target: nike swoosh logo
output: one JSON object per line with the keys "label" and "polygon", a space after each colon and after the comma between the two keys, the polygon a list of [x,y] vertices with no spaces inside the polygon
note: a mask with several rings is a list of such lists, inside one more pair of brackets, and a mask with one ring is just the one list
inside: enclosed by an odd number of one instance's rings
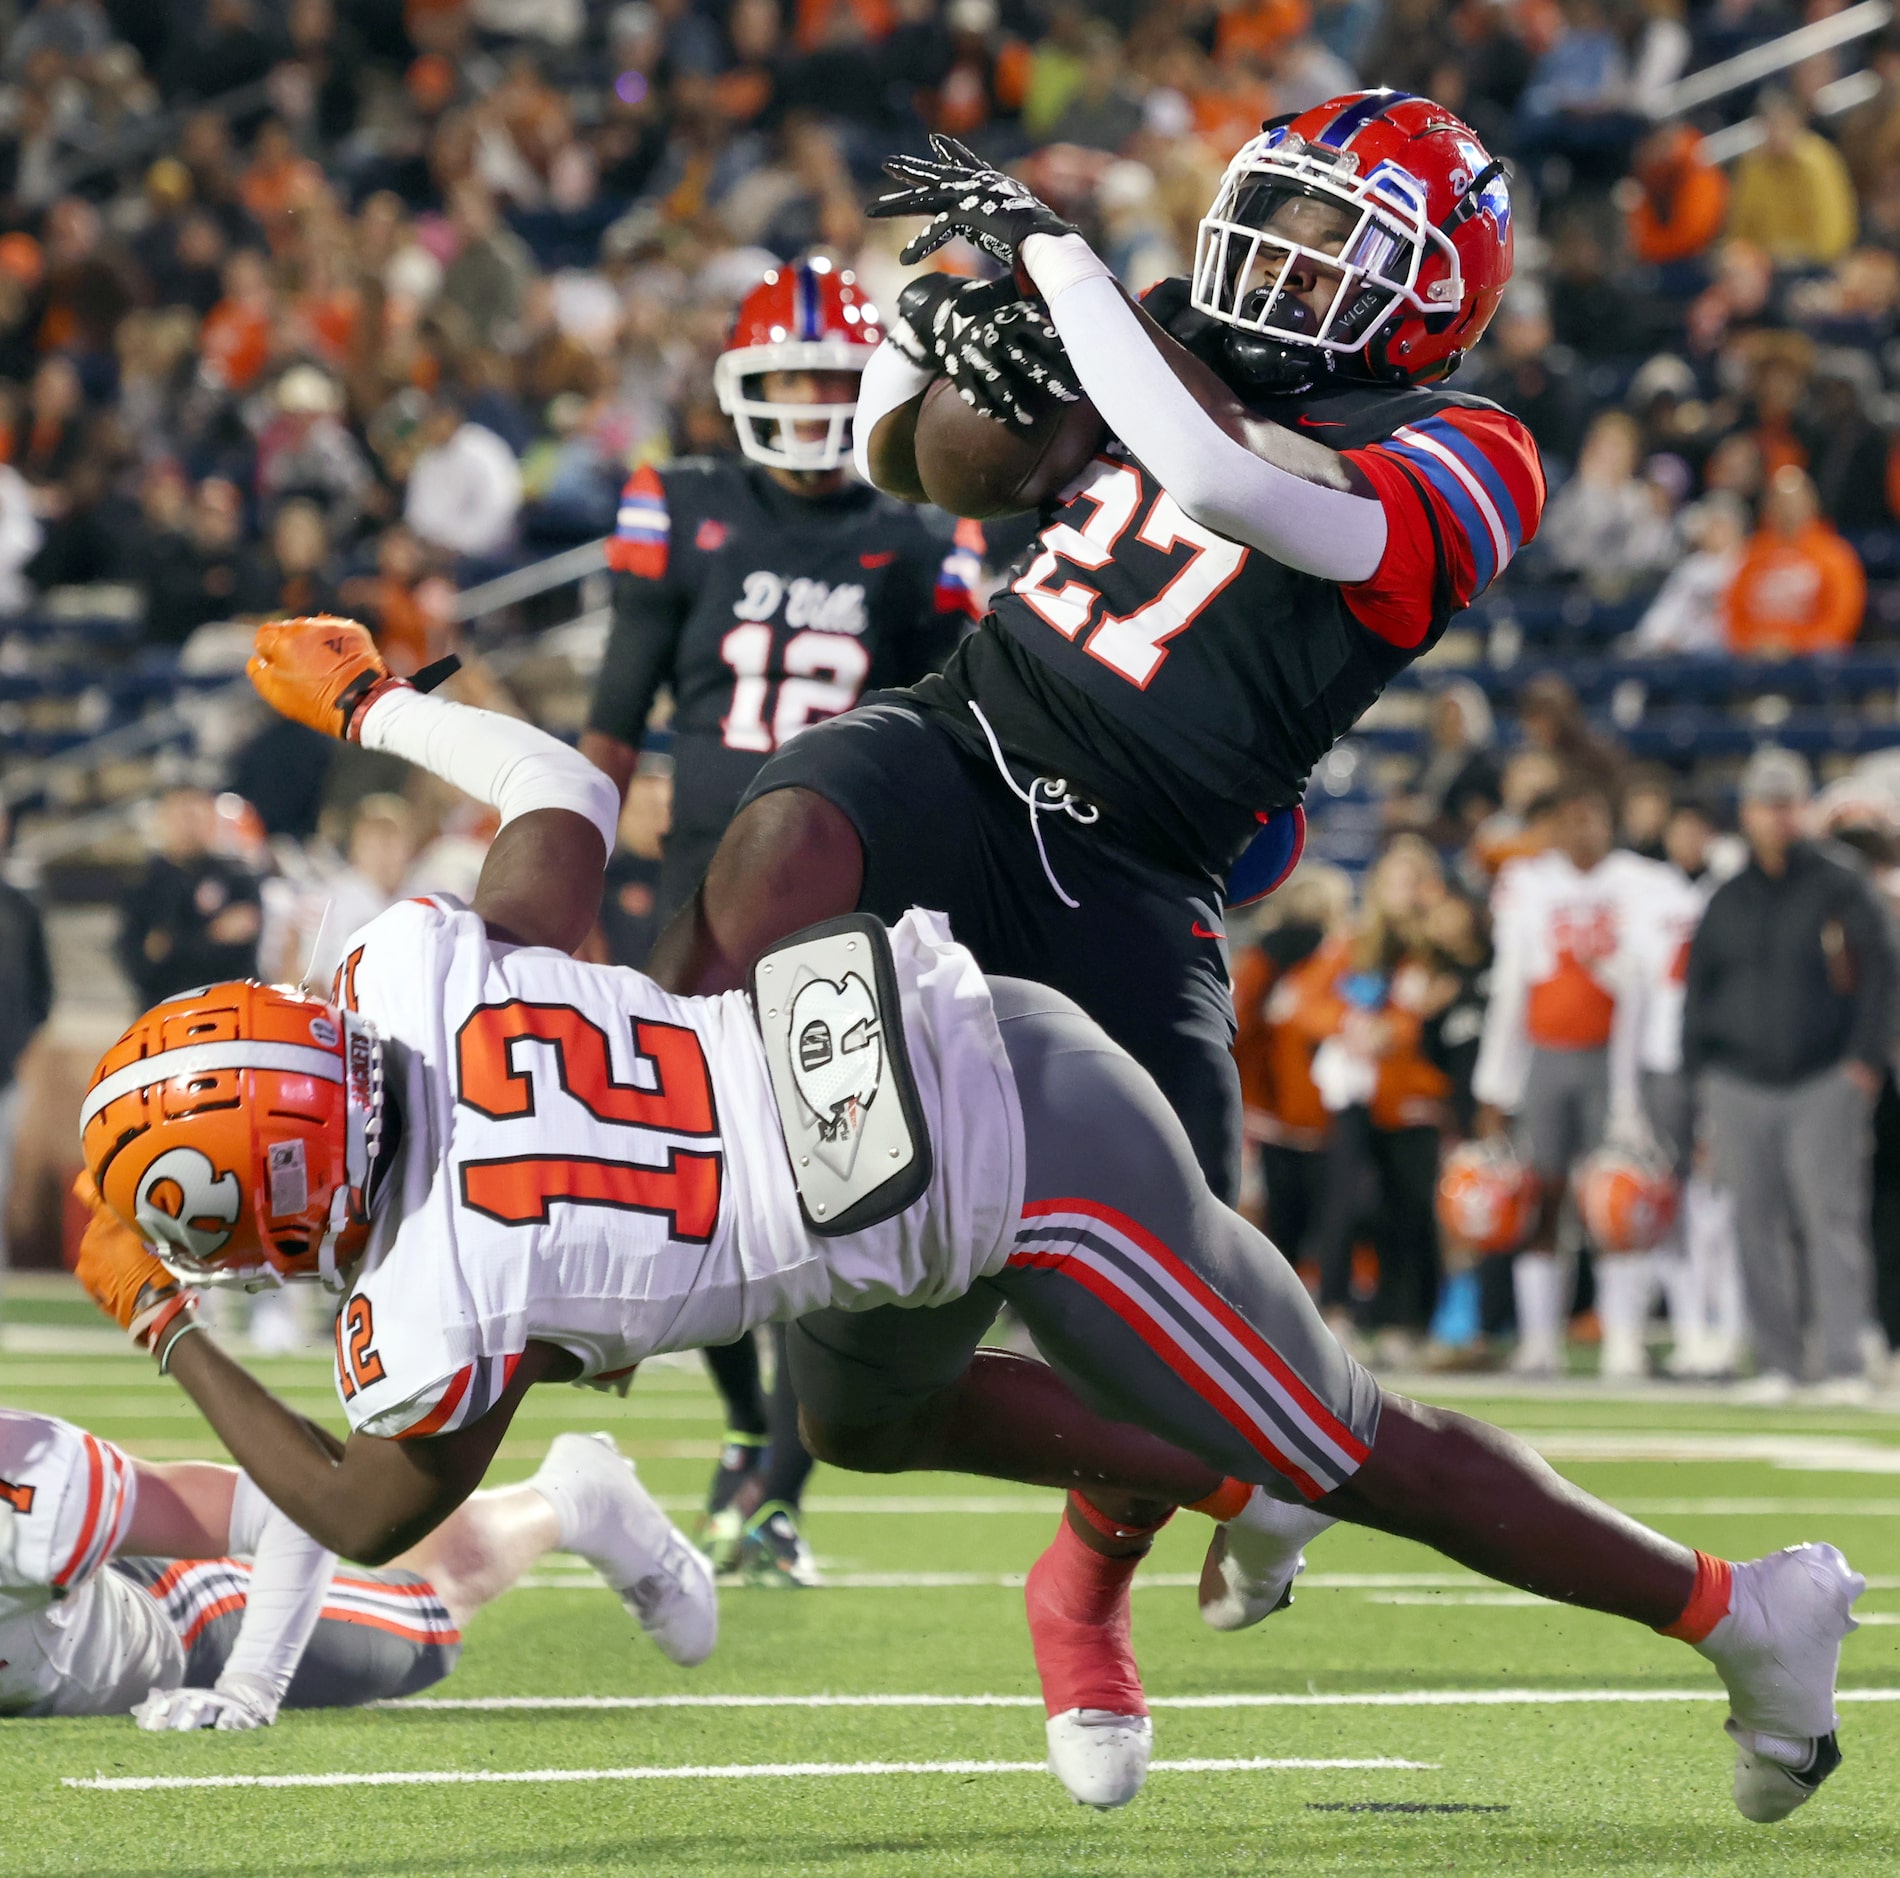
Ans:
{"label": "nike swoosh logo", "polygon": [[896,552],[891,550],[873,553],[864,553],[859,556],[860,566],[866,569],[876,569],[888,565],[896,559]]}
{"label": "nike swoosh logo", "polygon": [[1294,422],[1301,427],[1310,428],[1342,428],[1346,427],[1343,421],[1321,420],[1312,419],[1304,415],[1299,415]]}
{"label": "nike swoosh logo", "polygon": [[1191,924],[1191,935],[1198,939],[1219,941],[1225,938],[1224,931],[1210,928],[1197,918]]}

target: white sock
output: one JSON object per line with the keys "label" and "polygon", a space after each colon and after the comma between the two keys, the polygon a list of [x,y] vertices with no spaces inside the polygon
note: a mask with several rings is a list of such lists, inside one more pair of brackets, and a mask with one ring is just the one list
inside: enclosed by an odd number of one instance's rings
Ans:
{"label": "white sock", "polygon": [[1243,1529],[1249,1534],[1248,1553],[1250,1560],[1270,1557],[1274,1541],[1283,1546],[1286,1560],[1290,1562],[1304,1547],[1337,1522],[1336,1518],[1306,1505],[1281,1500],[1256,1485],[1251,1497],[1229,1527]]}
{"label": "white sock", "polygon": [[1597,1305],[1599,1320],[1606,1335],[1640,1342],[1646,1325],[1651,1292],[1651,1259],[1648,1253],[1601,1254],[1596,1261]]}
{"label": "white sock", "polygon": [[1514,1260],[1512,1277],[1521,1347],[1555,1363],[1561,1350],[1564,1318],[1562,1284],[1566,1262],[1553,1252],[1520,1252]]}
{"label": "white sock", "polygon": [[561,1548],[583,1557],[616,1587],[637,1581],[651,1570],[672,1526],[622,1458],[602,1444],[598,1457],[566,1442],[558,1442],[528,1483],[554,1510],[559,1527]]}

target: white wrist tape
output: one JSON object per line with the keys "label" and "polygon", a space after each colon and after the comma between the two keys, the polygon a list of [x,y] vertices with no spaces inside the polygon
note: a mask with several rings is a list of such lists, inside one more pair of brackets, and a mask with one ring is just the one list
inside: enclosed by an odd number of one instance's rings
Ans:
{"label": "white wrist tape", "polygon": [[1067,288],[1087,279],[1112,277],[1112,271],[1080,234],[1071,233],[1059,236],[1032,234],[1021,244],[1020,255],[1023,265],[1046,301],[1050,301]]}
{"label": "white wrist tape", "polygon": [[360,735],[362,746],[400,756],[500,811],[503,825],[534,810],[558,808],[583,816],[599,830],[608,855],[614,850],[619,813],[618,794],[611,780],[580,754],[534,726],[493,712],[447,702],[409,689],[395,689],[373,702],[363,717]]}
{"label": "white wrist tape", "polygon": [[862,374],[853,421],[853,459],[859,477],[876,487],[870,468],[868,453],[871,436],[883,417],[915,397],[932,382],[932,375],[918,366],[888,340],[880,346]]}

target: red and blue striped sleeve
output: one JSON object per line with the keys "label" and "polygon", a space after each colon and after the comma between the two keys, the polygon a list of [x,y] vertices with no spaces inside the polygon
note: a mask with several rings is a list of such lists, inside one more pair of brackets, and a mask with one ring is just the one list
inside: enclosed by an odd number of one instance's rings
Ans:
{"label": "red and blue striped sleeve", "polygon": [[935,608],[938,613],[959,613],[974,619],[980,617],[979,589],[986,548],[986,540],[981,523],[973,519],[958,519],[951,547],[942,560],[935,585]]}
{"label": "red and blue striped sleeve", "polygon": [[1536,444],[1520,421],[1501,410],[1450,407],[1399,429],[1379,444],[1346,453],[1378,494],[1386,513],[1389,538],[1379,566],[1368,580],[1343,588],[1346,604],[1363,625],[1396,646],[1420,645],[1430,629],[1442,580],[1456,609],[1470,604],[1493,582],[1538,527],[1546,490]]}
{"label": "red and blue striped sleeve", "polygon": [[608,540],[606,551],[609,568],[653,580],[663,579],[668,569],[670,519],[664,483],[652,466],[641,466],[625,484],[621,494],[615,530]]}

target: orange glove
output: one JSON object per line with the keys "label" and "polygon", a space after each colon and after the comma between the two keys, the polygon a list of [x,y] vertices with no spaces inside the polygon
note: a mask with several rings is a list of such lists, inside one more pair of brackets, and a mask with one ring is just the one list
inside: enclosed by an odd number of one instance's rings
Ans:
{"label": "orange glove", "polygon": [[284,716],[326,734],[356,741],[364,707],[384,690],[407,682],[392,677],[366,628],[355,622],[330,615],[271,622],[258,628],[246,670],[259,694]]}
{"label": "orange glove", "polygon": [[73,1192],[93,1213],[82,1239],[75,1273],[82,1285],[106,1315],[114,1319],[141,1348],[152,1349],[177,1318],[195,1308],[195,1299],[131,1229],[104,1203],[89,1175],[80,1175]]}

